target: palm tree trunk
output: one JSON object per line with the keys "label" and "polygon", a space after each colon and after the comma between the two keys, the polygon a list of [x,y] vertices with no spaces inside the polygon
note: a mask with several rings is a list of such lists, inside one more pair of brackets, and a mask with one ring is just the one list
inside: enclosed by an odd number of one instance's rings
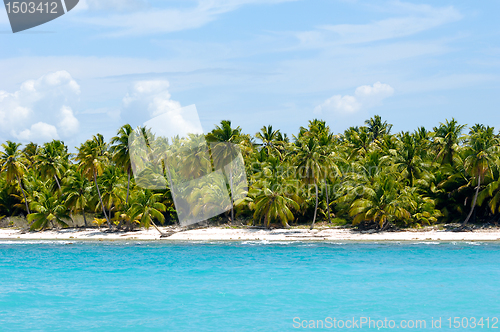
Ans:
{"label": "palm tree trunk", "polygon": [[158,232],[160,233],[160,237],[165,237],[169,235],[167,234],[162,232],[157,226],[152,219],[151,217],[151,223]]}
{"label": "palm tree trunk", "polygon": [[82,208],[82,211],[84,222],[85,227],[89,227],[88,226],[85,214],[84,208]]}
{"label": "palm tree trunk", "polygon": [[479,175],[478,179],[478,183],[476,189],[476,190],[472,204],[471,209],[471,210],[468,215],[466,219],[463,223],[462,226],[465,226],[469,220],[474,210],[476,203],[479,191],[481,179],[481,175]]}
{"label": "palm tree trunk", "polygon": [[173,187],[173,183],[172,182],[170,170],[168,166],[166,166],[168,179],[169,184],[169,188],[171,192],[172,196],[174,196],[174,193],[172,187]]}
{"label": "palm tree trunk", "polygon": [[[167,171],[168,179],[169,183],[169,187],[171,194],[173,200],[174,198],[173,184],[172,182],[171,175],[169,167],[165,164]],[[180,222],[176,222],[176,225],[180,226]]]}
{"label": "palm tree trunk", "polygon": [[314,214],[313,221],[310,227],[310,231],[311,230],[315,227],[314,226],[316,220],[318,204],[318,187],[316,182],[315,181],[316,198],[316,202]]}
{"label": "palm tree trunk", "polygon": [[270,202],[269,201],[268,207],[265,213],[264,224],[264,226],[266,229],[269,228],[270,224],[269,216],[270,210],[272,206],[273,202],[274,204],[275,197],[273,197]]}
{"label": "palm tree trunk", "polygon": [[54,177],[58,186],[59,190],[61,190],[61,187],[58,179],[56,175],[54,173]]}
{"label": "palm tree trunk", "polygon": [[18,181],[19,186],[22,192],[25,202],[27,213],[30,214],[30,212],[28,204],[26,195],[24,189],[23,189],[21,181],[18,175],[16,175],[16,177]]}
{"label": "palm tree trunk", "polygon": [[78,227],[77,226],[73,217],[72,210],[69,211],[69,216],[73,225],[74,228]]}
{"label": "palm tree trunk", "polygon": [[99,198],[103,213],[105,217],[109,228],[111,229],[112,227],[111,223],[105,209],[102,199],[99,187],[97,183],[96,173],[94,170],[94,180],[98,193]]}
{"label": "palm tree trunk", "polygon": [[327,181],[327,180],[325,176],[324,183],[325,181],[326,198],[327,207],[328,219],[328,220],[331,225],[331,220],[329,204],[329,197]]}
{"label": "palm tree trunk", "polygon": [[126,204],[128,204],[129,195],[130,181],[131,173],[130,175],[131,171],[130,173],[130,166],[127,171],[128,175],[127,193],[126,200]]}
{"label": "palm tree trunk", "polygon": [[234,223],[234,210],[233,193],[233,183],[232,174],[232,170],[231,168],[229,173],[230,183],[230,191],[231,209],[231,223]]}

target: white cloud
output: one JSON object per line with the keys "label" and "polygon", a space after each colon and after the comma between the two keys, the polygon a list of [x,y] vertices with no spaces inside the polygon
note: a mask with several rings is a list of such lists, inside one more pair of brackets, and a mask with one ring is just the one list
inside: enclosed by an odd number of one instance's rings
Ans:
{"label": "white cloud", "polygon": [[182,108],[179,102],[172,100],[168,89],[170,85],[168,81],[164,80],[153,80],[151,81],[140,81],[135,83],[130,91],[123,100],[124,107],[127,109],[137,110],[139,111],[147,109],[150,117],[154,117],[158,115]]}
{"label": "white cloud", "polygon": [[182,137],[187,137],[191,134],[203,134],[203,129],[201,125],[198,113],[195,105],[191,105],[186,107],[170,110],[144,123],[145,127],[152,129],[157,136],[161,136],[169,138],[177,136]]}
{"label": "white cloud", "polygon": [[326,45],[353,44],[370,42],[398,38],[413,35],[423,31],[429,30],[445,24],[460,20],[462,16],[458,10],[451,6],[438,8],[427,5],[415,5],[407,3],[396,2],[392,5],[406,16],[390,18],[364,24],[348,24],[326,25],[320,26],[317,30],[300,32],[296,35],[303,46],[314,47],[322,47]]}
{"label": "white cloud", "polygon": [[150,7],[148,1],[144,0],[85,0],[79,5],[86,9],[95,10],[108,10],[123,11],[138,10]]}
{"label": "white cloud", "polygon": [[358,87],[355,91],[355,96],[347,95],[344,96],[340,95],[335,95],[329,98],[315,108],[313,113],[320,114],[326,112],[338,114],[353,114],[364,108],[369,108],[377,105],[381,103],[383,99],[390,97],[394,94],[394,90],[390,85],[377,82],[373,86],[365,85]]}
{"label": "white cloud", "polygon": [[59,139],[56,127],[52,125],[43,122],[39,122],[32,125],[30,129],[26,129],[17,134],[14,130],[12,133],[13,136],[22,141],[31,141],[46,142],[50,141],[54,139]]}
{"label": "white cloud", "polygon": [[235,10],[244,5],[251,4],[270,4],[293,1],[297,0],[199,0],[197,6],[185,9],[166,9],[153,7],[141,0],[127,0],[123,5],[121,0],[107,0],[104,4],[100,4],[101,0],[86,0],[86,6],[90,9],[103,8],[119,10],[133,6],[141,5],[144,10],[138,10],[133,12],[110,15],[98,15],[88,18],[81,19],[87,23],[119,29],[113,34],[117,36],[128,35],[159,34],[197,28],[215,20],[221,15]]}
{"label": "white cloud", "polygon": [[60,114],[61,116],[61,120],[58,124],[58,127],[62,134],[62,135],[67,136],[73,135],[77,133],[79,129],[79,120],[75,117],[71,108],[66,106],[62,106]]}
{"label": "white cloud", "polygon": [[330,111],[344,113],[355,113],[360,109],[362,105],[357,101],[355,97],[348,95],[343,96],[339,95],[335,95],[325,100],[322,104],[317,106],[314,111],[318,114],[321,114],[323,110],[326,111]]}
{"label": "white cloud", "polygon": [[383,84],[377,81],[373,86],[368,85],[364,85],[359,87],[355,90],[355,95],[358,100],[366,106],[370,106],[375,105],[379,103],[384,99],[393,95],[394,94],[394,90],[391,86],[387,84]]}
{"label": "white cloud", "polygon": [[[26,141],[29,140],[41,140],[57,138],[59,137],[56,126],[49,123],[55,123],[59,121],[72,129],[68,131],[63,127],[63,135],[68,136],[74,133],[75,126],[78,121],[73,115],[71,109],[66,105],[76,101],[80,93],[80,88],[78,84],[67,71],[58,71],[47,74],[35,80],[28,80],[21,84],[20,88],[16,91],[12,93],[0,90],[0,132],[4,133],[9,133],[12,137]],[[54,112],[54,109],[60,109],[60,112]]]}
{"label": "white cloud", "polygon": [[145,126],[151,129],[158,135],[170,138],[176,136],[185,137],[190,133],[202,135],[203,131],[195,104],[183,108],[178,101],[172,100],[168,89],[170,86],[169,82],[165,80],[152,80],[148,81],[139,81],[134,83],[129,93],[124,97],[123,102],[124,111],[128,114],[126,121],[133,123],[138,121],[129,121],[129,115],[131,117],[140,113],[144,110],[148,110],[147,121],[143,121]]}

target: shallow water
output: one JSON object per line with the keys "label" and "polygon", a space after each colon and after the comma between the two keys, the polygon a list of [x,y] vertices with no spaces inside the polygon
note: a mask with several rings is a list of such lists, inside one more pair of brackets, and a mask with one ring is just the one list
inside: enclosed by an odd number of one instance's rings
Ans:
{"label": "shallow water", "polygon": [[[298,325],[315,326],[328,317],[342,320],[368,318],[374,321],[388,319],[400,324],[401,320],[426,320],[426,327],[412,330],[431,330],[432,321],[441,316],[442,331],[461,330],[448,327],[448,317],[469,317],[489,319],[490,328],[476,326],[475,330],[493,330],[493,317],[500,317],[500,243],[445,243],[433,242],[406,244],[390,243],[275,243],[252,241],[236,243],[197,243],[121,242],[82,243],[76,242],[0,242],[0,331],[140,331],[144,330],[163,331],[274,331],[297,330]],[[372,330],[366,326],[355,330]]]}

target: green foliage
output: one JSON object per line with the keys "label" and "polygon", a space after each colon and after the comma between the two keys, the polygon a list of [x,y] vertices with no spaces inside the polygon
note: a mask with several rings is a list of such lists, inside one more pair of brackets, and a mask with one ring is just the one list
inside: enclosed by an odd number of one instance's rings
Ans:
{"label": "green foliage", "polygon": [[[69,215],[86,212],[97,212],[96,220],[106,221],[109,227],[145,227],[177,219],[169,183],[173,179],[181,182],[201,177],[216,170],[223,171],[196,186],[179,186],[187,201],[201,209],[193,213],[227,210],[226,217],[232,221],[237,218],[268,227],[275,222],[287,228],[290,223],[314,223],[316,219],[328,221],[334,225],[381,229],[392,227],[421,227],[442,222],[500,222],[500,139],[492,127],[474,124],[464,135],[466,126],[448,120],[429,131],[422,127],[412,132],[391,133],[392,125],[375,115],[362,126],[349,128],[341,134],[333,134],[324,120],[313,119],[291,139],[272,125],[262,127],[255,137],[245,134],[240,127],[233,127],[230,121],[224,120],[206,135],[192,135],[186,139],[174,138],[170,141],[152,134],[148,128],[133,129],[128,125],[122,126],[108,144],[99,133],[80,145],[72,156],[63,142],[57,140],[40,145],[29,143],[22,150],[20,144],[9,141],[4,143],[0,152],[0,216],[27,214],[33,230],[64,226]],[[144,137],[147,145],[136,154],[144,164],[139,165],[150,181],[166,190],[141,190],[142,183],[135,183],[130,160],[129,139],[132,134]],[[239,182],[232,192],[231,200],[224,199],[227,195],[217,183],[226,183],[229,191],[234,178],[242,176],[224,167],[238,155],[238,150],[243,154],[249,188]],[[236,145],[236,149],[226,149],[228,142]],[[168,167],[163,158],[169,158]]]}
{"label": "green foliage", "polygon": [[67,213],[67,209],[62,200],[55,196],[48,190],[44,190],[37,194],[34,201],[30,204],[31,208],[34,212],[28,215],[27,218],[31,225],[31,230],[45,230],[50,223],[54,228],[56,225],[64,227],[68,224],[63,220],[70,217]]}
{"label": "green foliage", "polygon": [[161,223],[163,223],[165,219],[164,215],[161,213],[166,211],[166,206],[158,201],[162,198],[160,193],[154,193],[150,190],[137,190],[133,195],[133,203],[130,208],[127,214],[129,215],[131,220],[139,219],[140,225],[148,229],[152,223],[154,226],[154,219],[158,220]]}

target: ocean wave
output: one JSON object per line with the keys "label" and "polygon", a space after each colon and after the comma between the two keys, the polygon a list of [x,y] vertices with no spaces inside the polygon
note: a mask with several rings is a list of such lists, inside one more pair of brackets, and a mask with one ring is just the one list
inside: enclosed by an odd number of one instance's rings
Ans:
{"label": "ocean wave", "polygon": [[0,245],[12,245],[41,244],[73,244],[78,241],[58,240],[2,240],[1,242],[0,240]]}

